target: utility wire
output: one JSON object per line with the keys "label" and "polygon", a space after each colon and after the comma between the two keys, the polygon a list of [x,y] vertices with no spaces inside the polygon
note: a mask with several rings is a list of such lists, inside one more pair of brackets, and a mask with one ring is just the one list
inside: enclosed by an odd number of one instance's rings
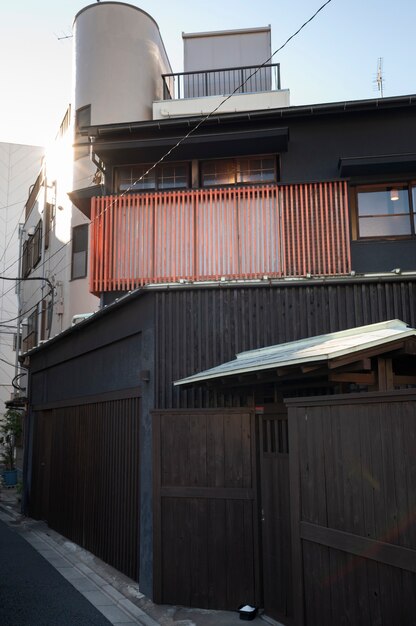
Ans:
{"label": "utility wire", "polygon": [[22,312],[17,316],[1,322],[2,324],[6,324],[24,317],[26,315],[35,309],[43,300],[43,298],[39,300],[33,305],[26,310]]}
{"label": "utility wire", "polygon": [[[0,276],[1,281],[2,280],[17,281],[21,282],[22,281],[32,281],[41,280],[47,283],[49,287],[50,291],[49,295],[51,296],[51,304],[48,317],[49,317],[48,330],[49,330],[48,334],[48,338],[50,337],[51,325],[51,321],[53,312],[54,304],[54,287],[50,279],[43,277],[29,277],[23,278],[17,277],[8,277]],[[19,320],[23,317],[24,313],[20,313],[15,319]],[[9,320],[1,323],[4,324],[9,322],[13,320]],[[44,299],[42,298],[40,302]],[[40,303],[38,302],[36,306]]]}

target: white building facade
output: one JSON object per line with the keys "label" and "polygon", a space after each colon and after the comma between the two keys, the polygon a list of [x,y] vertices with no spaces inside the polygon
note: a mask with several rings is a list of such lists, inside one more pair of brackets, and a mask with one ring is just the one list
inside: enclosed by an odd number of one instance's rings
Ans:
{"label": "white building facade", "polygon": [[[19,224],[23,224],[25,220],[25,204],[29,190],[38,172],[44,152],[42,147],[27,145],[7,143],[0,143],[0,276],[10,278],[16,278],[19,274]],[[18,303],[16,289],[16,283],[12,280],[0,280],[0,413],[4,411],[4,403],[10,400],[14,390],[12,383],[15,373],[16,318],[18,314]]]}

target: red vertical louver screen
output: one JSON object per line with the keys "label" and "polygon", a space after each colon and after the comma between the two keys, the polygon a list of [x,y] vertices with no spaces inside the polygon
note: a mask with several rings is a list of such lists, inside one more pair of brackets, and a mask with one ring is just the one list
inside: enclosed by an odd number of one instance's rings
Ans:
{"label": "red vertical louver screen", "polygon": [[115,290],[129,290],[148,283],[176,282],[181,279],[197,281],[225,278],[250,278],[316,275],[333,275],[349,273],[350,267],[350,250],[347,195],[345,182],[215,189],[110,196],[92,199],[90,275],[92,293]]}

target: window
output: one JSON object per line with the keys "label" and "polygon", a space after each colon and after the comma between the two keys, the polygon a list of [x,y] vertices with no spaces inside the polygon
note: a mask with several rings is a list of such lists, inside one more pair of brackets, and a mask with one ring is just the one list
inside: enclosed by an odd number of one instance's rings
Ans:
{"label": "window", "polygon": [[40,339],[43,340],[48,339],[49,321],[52,313],[51,308],[52,302],[48,299],[43,299],[41,305],[41,327],[40,331],[41,335]]}
{"label": "window", "polygon": [[399,184],[395,185],[370,187],[358,187],[356,196],[357,206],[357,233],[359,238],[402,237],[414,236],[415,230],[416,186]]}
{"label": "window", "polygon": [[83,278],[87,276],[88,241],[88,224],[73,227],[72,236],[72,270],[71,275],[72,279]]}
{"label": "window", "polygon": [[36,307],[32,314],[28,317],[27,322],[26,335],[23,341],[23,350],[24,352],[29,350],[36,346],[38,341],[38,308]]}
{"label": "window", "polygon": [[244,184],[272,183],[277,180],[276,158],[272,156],[258,156],[254,157],[214,160],[201,162],[201,183],[202,187]]}
{"label": "window", "polygon": [[29,274],[32,268],[31,257],[32,256],[31,252],[32,250],[31,241],[32,237],[28,238],[23,244],[22,259],[22,276],[25,277]]}
{"label": "window", "polygon": [[185,189],[189,187],[189,163],[168,163],[161,164],[146,174],[147,170],[151,167],[151,164],[146,164],[117,168],[116,173],[116,184],[118,192],[135,191],[146,191],[176,189]]}
{"label": "window", "polygon": [[35,229],[29,235],[27,240],[23,243],[22,256],[22,273],[23,277],[26,277],[42,258],[42,221],[39,221]]}
{"label": "window", "polygon": [[76,160],[85,156],[89,156],[89,146],[88,139],[81,135],[81,129],[90,126],[91,122],[91,105],[88,105],[78,109],[75,114],[75,138],[74,159]]}
{"label": "window", "polygon": [[44,231],[45,229],[44,238],[44,246],[46,250],[49,246],[50,238],[50,233],[52,229],[53,220],[54,216],[54,204],[46,202],[45,206],[44,217]]}
{"label": "window", "polygon": [[36,227],[32,240],[32,267],[34,268],[38,263],[41,259],[42,255],[42,221],[39,221]]}

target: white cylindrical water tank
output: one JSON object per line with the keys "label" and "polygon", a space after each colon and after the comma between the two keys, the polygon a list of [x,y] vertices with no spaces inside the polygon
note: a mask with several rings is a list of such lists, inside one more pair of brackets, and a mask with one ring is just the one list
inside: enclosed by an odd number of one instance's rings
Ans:
{"label": "white cylindrical water tank", "polygon": [[120,2],[99,2],[87,6],[76,15],[74,22],[73,104],[75,112],[83,107],[91,106],[90,125],[147,120],[152,118],[152,101],[162,99],[163,89],[161,74],[172,72],[158,26],[152,17],[140,9],[132,5]]}

